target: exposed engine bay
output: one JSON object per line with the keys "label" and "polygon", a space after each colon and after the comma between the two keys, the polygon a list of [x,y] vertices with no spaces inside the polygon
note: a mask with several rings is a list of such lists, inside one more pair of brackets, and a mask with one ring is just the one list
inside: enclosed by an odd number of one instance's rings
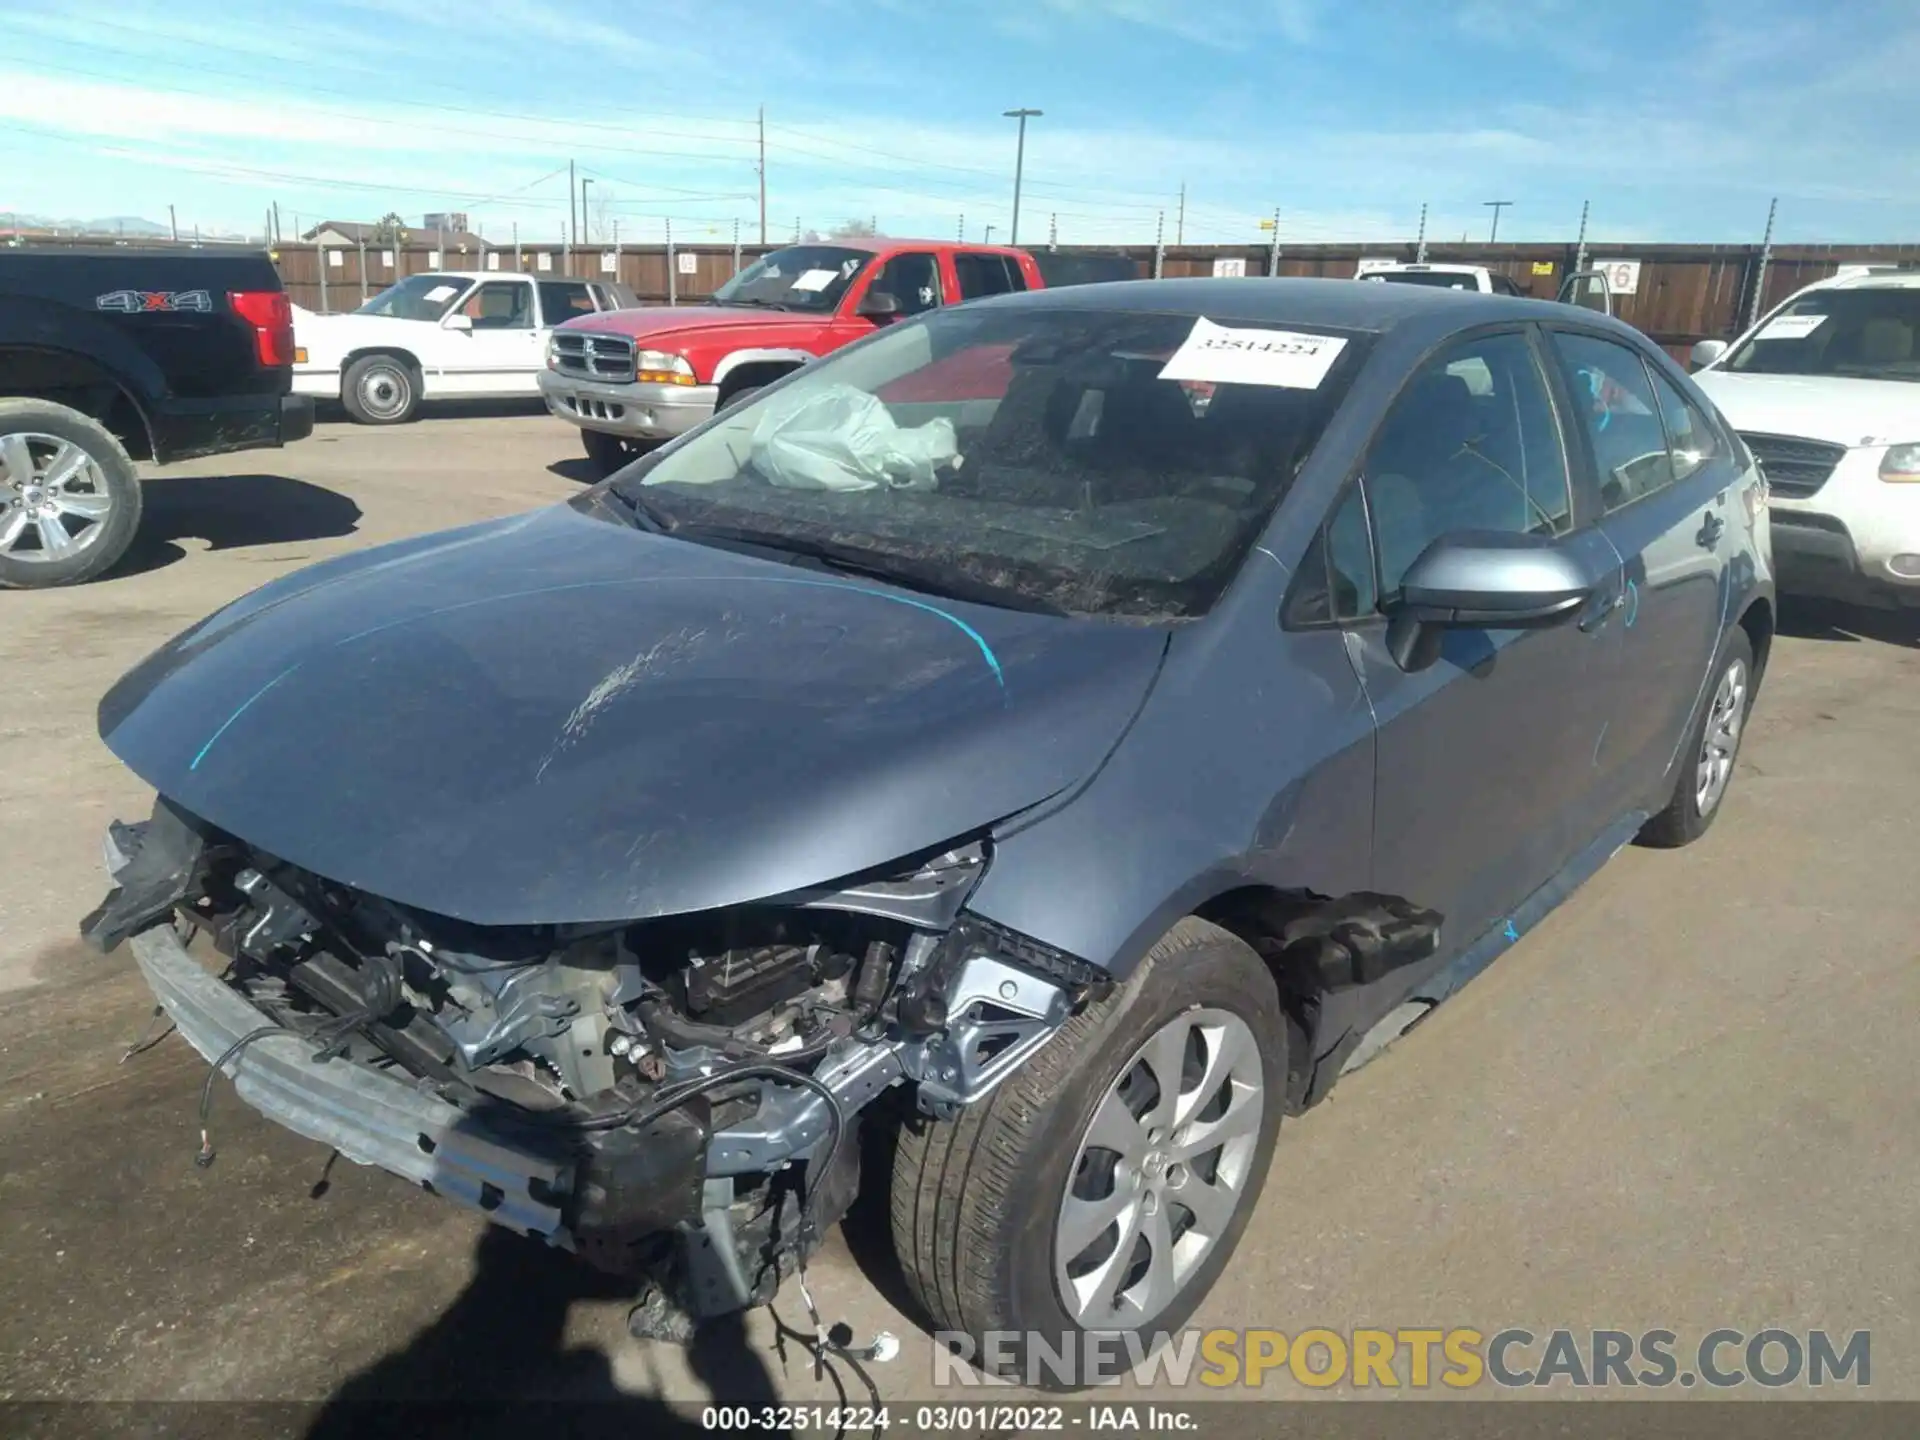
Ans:
{"label": "exposed engine bay", "polygon": [[[942,1117],[983,1096],[1057,1031],[1077,1003],[1107,983],[1097,968],[962,913],[989,856],[977,840],[908,861],[894,871],[767,903],[614,925],[483,927],[414,911],[260,853],[161,800],[149,823],[114,827],[107,849],[116,887],[82,930],[102,950],[132,935],[144,969],[156,935],[208,943],[227,963],[221,980],[259,1013],[259,1025],[223,1048],[194,1034],[187,1001],[168,1006],[184,1035],[229,1074],[243,1075],[242,1052],[267,1035],[302,1037],[312,1066],[355,1067],[452,1107],[460,1119],[416,1136],[425,1154],[456,1141],[550,1161],[537,1176],[502,1162],[468,1194],[416,1174],[413,1178],[615,1271],[648,1277],[656,1297],[652,1333],[674,1334],[707,1316],[765,1301],[851,1202],[858,1185],[859,1113],[889,1094]],[[241,1094],[274,1117],[317,1137],[369,1122],[357,1114],[306,1125],[254,1097],[240,1078]]]}

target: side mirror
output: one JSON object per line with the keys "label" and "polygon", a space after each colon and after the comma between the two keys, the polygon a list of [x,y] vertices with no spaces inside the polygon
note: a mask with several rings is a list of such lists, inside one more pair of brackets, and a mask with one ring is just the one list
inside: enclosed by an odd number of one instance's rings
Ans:
{"label": "side mirror", "polygon": [[1492,629],[1545,628],[1572,620],[1592,594],[1595,583],[1577,560],[1550,537],[1502,532],[1462,532],[1436,538],[1407,569],[1398,592],[1383,605],[1389,618],[1386,642],[1394,662],[1409,673],[1429,667],[1438,659],[1444,631],[1457,628]]}
{"label": "side mirror", "polygon": [[1691,364],[1696,368],[1706,367],[1723,357],[1730,348],[1728,342],[1718,339],[1706,339],[1698,342],[1692,346],[1690,353]]}
{"label": "side mirror", "polygon": [[444,328],[454,331],[470,333],[474,329],[472,319],[463,313],[456,312],[447,316],[442,323]]}
{"label": "side mirror", "polygon": [[858,316],[873,319],[891,319],[901,315],[901,306],[897,297],[890,292],[870,290],[862,299],[856,310]]}

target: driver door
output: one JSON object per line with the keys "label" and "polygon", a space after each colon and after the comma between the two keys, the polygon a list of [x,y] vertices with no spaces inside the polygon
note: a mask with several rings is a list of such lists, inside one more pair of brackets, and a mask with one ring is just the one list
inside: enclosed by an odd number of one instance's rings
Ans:
{"label": "driver door", "polygon": [[533,285],[530,280],[507,279],[485,281],[470,294],[455,313],[465,317],[472,329],[450,331],[442,348],[444,356],[442,394],[480,395],[533,393],[544,360],[542,338],[537,323]]}
{"label": "driver door", "polygon": [[1610,622],[1619,566],[1579,481],[1535,340],[1515,328],[1456,341],[1424,364],[1401,393],[1376,434],[1360,479],[1378,567],[1378,594],[1391,600],[1410,564],[1439,536],[1472,530],[1552,534],[1588,551],[1589,572],[1611,576],[1576,620],[1539,630],[1449,629],[1436,664],[1408,673],[1390,657],[1384,619],[1349,628],[1350,642],[1378,723],[1373,887],[1441,912],[1445,948],[1453,954],[1511,913],[1608,823],[1592,760],[1608,722],[1619,626]]}

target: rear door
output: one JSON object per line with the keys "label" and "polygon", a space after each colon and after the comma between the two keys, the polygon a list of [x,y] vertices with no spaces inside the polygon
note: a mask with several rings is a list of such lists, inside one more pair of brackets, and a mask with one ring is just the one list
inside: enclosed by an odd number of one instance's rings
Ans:
{"label": "rear door", "polygon": [[1607,771],[1620,809],[1649,801],[1686,733],[1723,632],[1736,525],[1734,483],[1739,477],[1730,446],[1713,423],[1637,347],[1613,338],[1555,328],[1550,340],[1572,409],[1579,419],[1576,439],[1596,474],[1602,510],[1600,526],[1622,558],[1625,582],[1622,612],[1622,688],[1611,726],[1596,760]]}
{"label": "rear door", "polygon": [[1012,256],[994,253],[955,252],[953,261],[961,301],[984,298],[992,295],[1024,291],[1027,287],[1024,274]]}
{"label": "rear door", "polygon": [[1518,327],[1455,341],[1424,364],[1397,399],[1371,445],[1362,480],[1379,575],[1371,593],[1391,597],[1411,562],[1442,534],[1489,530],[1555,535],[1584,550],[1589,570],[1608,577],[1579,621],[1540,630],[1448,630],[1438,663],[1408,674],[1389,657],[1383,619],[1348,628],[1378,725],[1374,887],[1442,912],[1450,950],[1467,944],[1507,915],[1603,829],[1608,820],[1590,757],[1608,722],[1619,627],[1610,623],[1618,560],[1597,527],[1566,445],[1553,389],[1534,335]]}

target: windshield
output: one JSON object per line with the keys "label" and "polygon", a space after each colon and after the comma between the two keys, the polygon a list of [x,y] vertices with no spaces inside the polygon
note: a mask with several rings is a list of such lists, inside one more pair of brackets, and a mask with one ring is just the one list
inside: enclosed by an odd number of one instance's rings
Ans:
{"label": "windshield", "polygon": [[1742,373],[1848,377],[1912,381],[1920,380],[1920,351],[1916,351],[1916,333],[1920,331],[1920,289],[1868,288],[1813,292],[1790,303],[1770,319],[1727,360],[1724,369]]}
{"label": "windshield", "polygon": [[1478,290],[1477,276],[1471,274],[1425,271],[1416,272],[1392,271],[1388,272],[1373,272],[1361,278],[1384,283],[1407,284],[1449,289]]}
{"label": "windshield", "polygon": [[461,277],[431,274],[418,274],[403,279],[366,302],[354,313],[433,322],[442,319],[473,282]]}
{"label": "windshield", "polygon": [[714,291],[711,300],[716,304],[760,306],[814,312],[833,311],[852,280],[874,258],[869,252],[833,245],[799,245],[775,251],[758,260]]}
{"label": "windshield", "polygon": [[723,415],[688,441],[617,476],[610,489],[648,523],[694,538],[757,539],[773,549],[896,580],[905,586],[1024,608],[1166,621],[1205,613],[1231,581],[1339,404],[1366,349],[1366,337],[1303,329],[1243,328],[1176,315],[1033,308],[959,308],[929,312],[801,371],[789,382]]}

